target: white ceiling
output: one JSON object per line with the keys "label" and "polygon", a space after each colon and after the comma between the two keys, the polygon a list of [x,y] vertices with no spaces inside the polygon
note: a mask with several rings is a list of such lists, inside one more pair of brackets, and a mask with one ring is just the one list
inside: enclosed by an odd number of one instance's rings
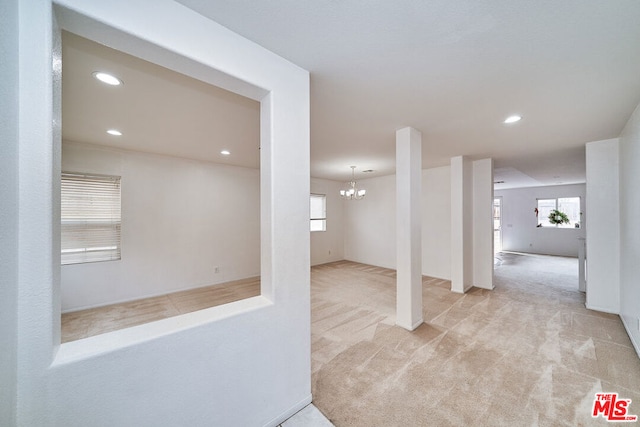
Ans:
{"label": "white ceiling", "polygon": [[[297,64],[311,72],[311,169],[314,177],[347,180],[352,165],[377,171],[368,176],[394,174],[395,130],[410,125],[423,132],[423,168],[448,164],[451,156],[494,157],[497,181],[505,177],[546,185],[562,183],[584,182],[584,143],[618,136],[640,98],[640,0],[497,1],[455,0],[424,1],[288,0],[255,1],[245,0],[177,0],[183,4]],[[167,74],[150,78],[142,66],[136,79],[122,75],[127,92],[158,79],[173,90],[168,94],[149,87],[144,97],[149,102],[130,111],[132,101],[118,104],[127,126],[138,127],[134,138],[145,141],[145,149],[193,144],[193,151],[204,141],[212,161],[226,140],[246,148],[230,148],[237,164],[255,165],[242,159],[245,154],[256,154],[258,105],[243,98],[239,100],[223,91],[224,106],[208,105],[200,107],[200,117],[192,121],[188,99],[206,98],[214,90],[200,82],[175,81]],[[93,116],[85,101],[71,116],[68,105],[80,102],[76,96],[87,96],[89,89],[85,85],[65,101],[63,132],[66,139],[101,143],[99,138],[87,139],[91,130],[65,121],[91,122]],[[68,51],[63,56],[64,95],[85,70],[70,83],[64,73],[75,67]],[[501,122],[514,112],[523,116],[523,121],[509,126]],[[158,116],[157,107],[173,100],[169,116]],[[144,128],[141,122],[154,123],[169,128],[155,131]],[[184,135],[184,123],[189,123],[197,144]],[[92,61],[92,50],[75,52]],[[190,150],[185,148],[182,156],[191,157]],[[217,131],[228,133],[213,139]]]}
{"label": "white ceiling", "polygon": [[[260,106],[258,102],[232,93],[101,45],[68,32],[63,32],[63,93],[62,117],[64,140],[87,143],[255,168],[259,167],[259,126]],[[93,78],[93,71],[106,71],[118,77],[125,83],[121,86],[108,86]],[[117,138],[105,132],[113,127],[124,134]],[[229,157],[219,154],[224,148],[232,152]]]}

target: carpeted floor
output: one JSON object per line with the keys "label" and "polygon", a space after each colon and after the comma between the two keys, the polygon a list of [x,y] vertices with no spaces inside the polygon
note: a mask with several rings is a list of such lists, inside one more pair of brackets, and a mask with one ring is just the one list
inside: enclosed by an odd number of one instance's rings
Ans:
{"label": "carpeted floor", "polygon": [[493,292],[474,288],[464,295],[450,293],[448,281],[423,278],[424,324],[411,333],[394,325],[395,297],[395,271],[345,261],[312,267],[312,389],[315,405],[337,426],[568,426],[609,425],[602,417],[591,418],[595,392],[618,392],[621,398],[632,399],[629,414],[640,415],[640,362],[618,316],[591,311],[584,308],[584,295],[577,291],[577,260],[501,253]]}

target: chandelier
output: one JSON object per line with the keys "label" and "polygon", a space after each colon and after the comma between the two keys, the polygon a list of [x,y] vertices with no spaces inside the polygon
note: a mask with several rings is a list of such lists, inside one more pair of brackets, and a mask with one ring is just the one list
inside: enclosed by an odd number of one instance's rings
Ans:
{"label": "chandelier", "polygon": [[356,166],[351,166],[352,172],[352,179],[344,185],[343,189],[340,190],[340,196],[345,199],[352,200],[359,200],[365,197],[366,190],[362,188],[358,188],[355,179],[355,170]]}

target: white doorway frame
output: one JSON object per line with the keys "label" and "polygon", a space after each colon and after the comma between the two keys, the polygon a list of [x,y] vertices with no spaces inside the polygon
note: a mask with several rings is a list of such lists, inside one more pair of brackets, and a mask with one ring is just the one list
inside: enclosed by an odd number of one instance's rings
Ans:
{"label": "white doorway frame", "polygon": [[[494,235],[494,254],[502,251],[502,244],[503,240],[502,229],[502,225],[503,209],[504,209],[502,196],[494,196],[493,205],[493,215],[492,215],[494,227],[493,231]],[[498,202],[499,208],[499,213],[498,218],[499,224],[497,229],[495,225],[496,217],[496,202]],[[499,235],[498,243],[496,241],[496,231],[498,231]]]}

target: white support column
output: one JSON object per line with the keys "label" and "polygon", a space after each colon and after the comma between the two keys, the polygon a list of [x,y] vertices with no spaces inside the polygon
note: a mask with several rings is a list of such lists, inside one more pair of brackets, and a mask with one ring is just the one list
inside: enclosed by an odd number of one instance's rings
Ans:
{"label": "white support column", "polygon": [[473,286],[489,290],[493,289],[494,257],[493,198],[493,162],[491,158],[473,161],[473,244]]}
{"label": "white support column", "polygon": [[578,273],[578,287],[580,292],[586,292],[586,279],[585,275],[586,271],[586,238],[582,237],[578,237],[578,266],[579,264]]}
{"label": "white support column", "polygon": [[397,256],[397,273],[396,324],[410,331],[415,329],[423,323],[421,257],[421,240],[422,236],[421,223],[421,133],[413,128],[407,127],[396,131],[396,210],[397,234],[396,238]]}
{"label": "white support column", "polygon": [[472,162],[463,156],[451,157],[451,268],[451,292],[463,293],[472,287],[473,263],[473,251],[472,242],[473,238],[472,211],[473,198],[472,191]]}
{"label": "white support column", "polygon": [[620,286],[621,234],[620,209],[620,142],[618,138],[586,143],[586,199],[585,208],[586,231],[586,255],[589,259],[586,263],[586,305],[588,309],[612,313],[620,313]]}

